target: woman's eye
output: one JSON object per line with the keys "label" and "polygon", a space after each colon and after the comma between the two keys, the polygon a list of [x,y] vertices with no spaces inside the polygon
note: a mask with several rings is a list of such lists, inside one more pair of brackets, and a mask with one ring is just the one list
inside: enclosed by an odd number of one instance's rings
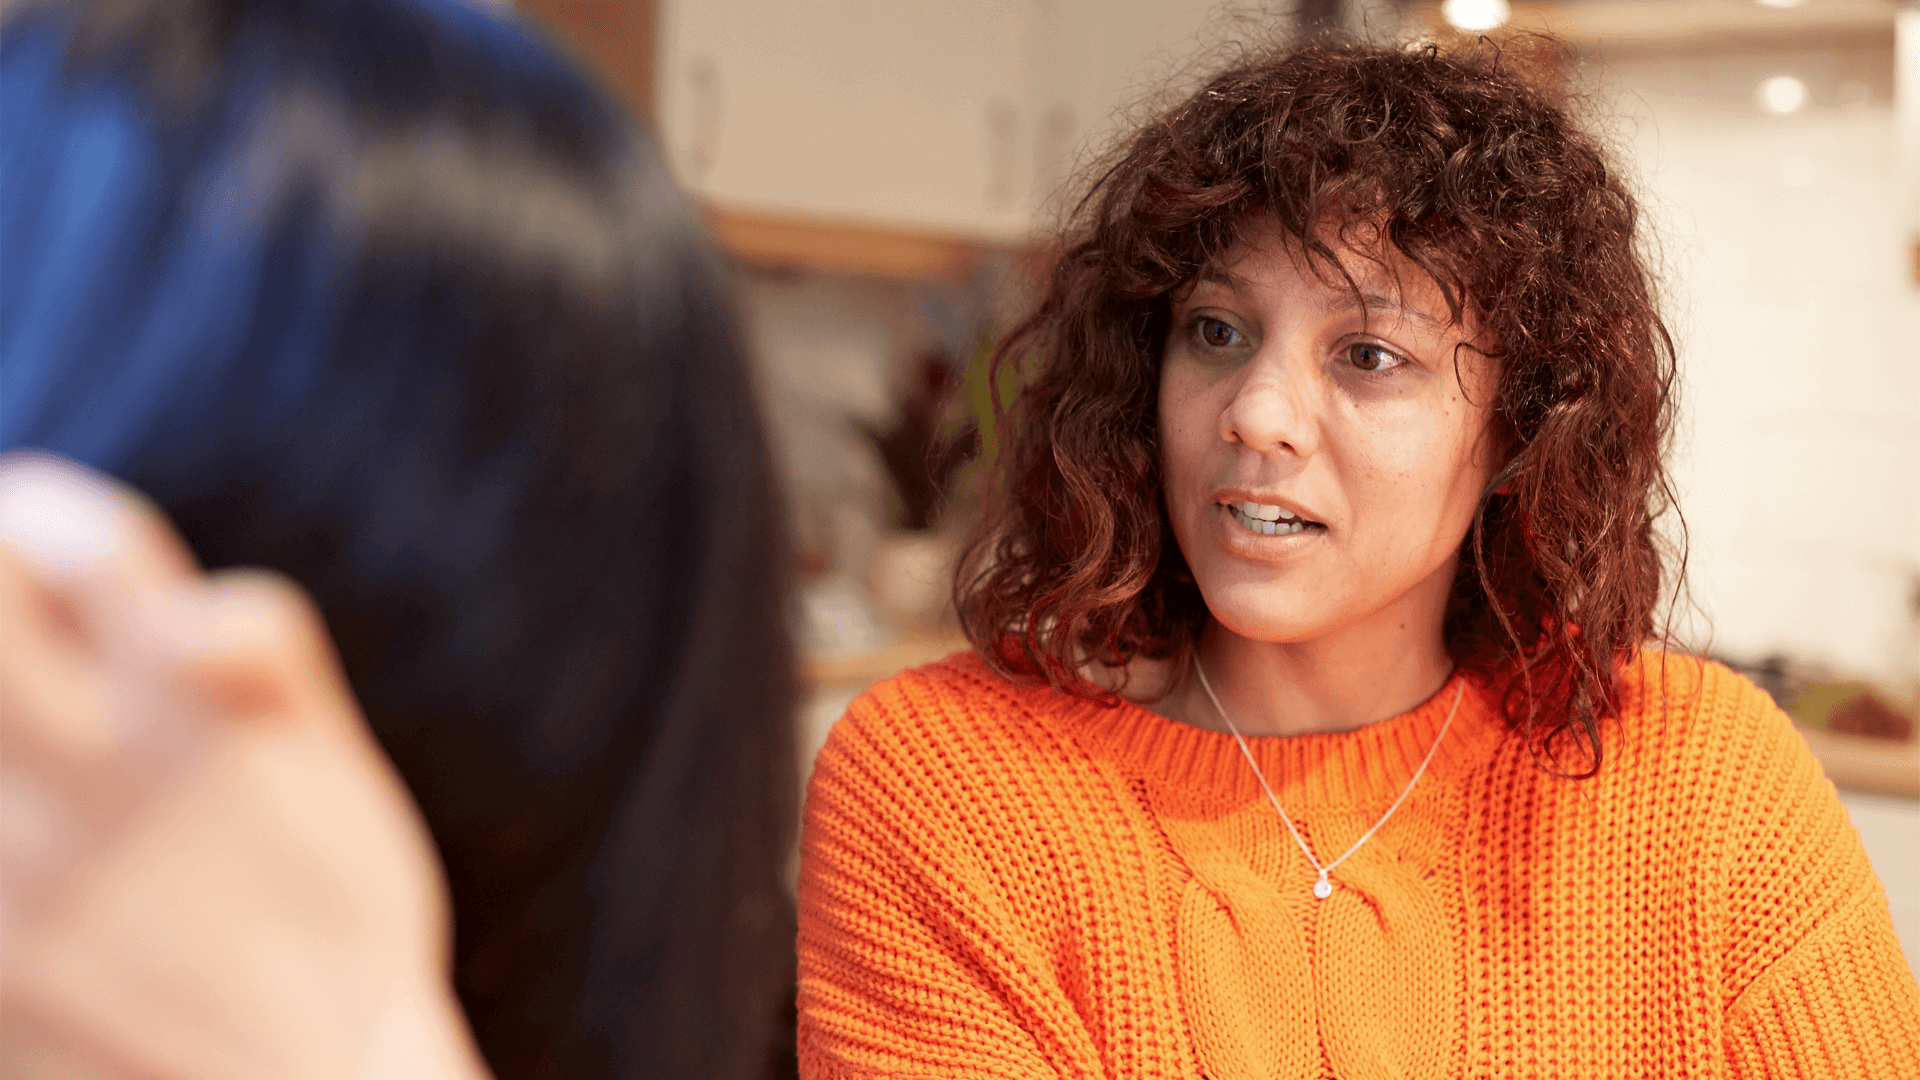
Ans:
{"label": "woman's eye", "polygon": [[1367,371],[1386,371],[1406,363],[1404,358],[1377,344],[1361,342],[1346,347],[1347,360],[1355,367]]}
{"label": "woman's eye", "polygon": [[1217,319],[1203,317],[1197,321],[1197,329],[1204,343],[1215,348],[1224,348],[1235,344],[1239,337],[1239,332],[1229,324]]}

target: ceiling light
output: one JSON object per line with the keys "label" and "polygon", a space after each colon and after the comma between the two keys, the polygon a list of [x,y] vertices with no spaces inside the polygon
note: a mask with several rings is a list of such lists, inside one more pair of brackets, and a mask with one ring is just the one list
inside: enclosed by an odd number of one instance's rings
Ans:
{"label": "ceiling light", "polygon": [[1772,8],[1780,9],[1795,8],[1803,5],[1807,0],[1756,0],[1760,5]]}
{"label": "ceiling light", "polygon": [[1505,24],[1511,18],[1511,7],[1508,0],[1447,0],[1442,6],[1442,15],[1451,26],[1464,31],[1482,31],[1491,30]]}
{"label": "ceiling light", "polygon": [[1756,95],[1761,105],[1770,112],[1780,115],[1787,115],[1798,111],[1806,104],[1809,94],[1806,84],[1791,75],[1780,75],[1766,79],[1759,84]]}

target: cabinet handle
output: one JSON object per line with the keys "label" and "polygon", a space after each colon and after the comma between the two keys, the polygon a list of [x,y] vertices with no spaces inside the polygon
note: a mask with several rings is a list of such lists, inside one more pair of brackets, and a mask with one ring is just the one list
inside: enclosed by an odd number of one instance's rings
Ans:
{"label": "cabinet handle", "polygon": [[988,210],[1008,210],[1016,208],[1017,203],[1015,175],[1016,171],[1018,112],[1012,102],[1005,99],[996,99],[987,106],[985,118],[986,132],[986,184],[984,202]]}
{"label": "cabinet handle", "polygon": [[684,144],[690,181],[704,180],[711,171],[717,159],[724,117],[725,98],[723,81],[718,65],[708,56],[696,56],[688,62],[686,73],[689,103],[687,111],[688,121]]}
{"label": "cabinet handle", "polygon": [[1034,198],[1036,209],[1046,208],[1060,194],[1060,189],[1073,172],[1071,156],[1078,121],[1071,106],[1063,102],[1054,105],[1047,110],[1038,127],[1035,140],[1034,185]]}

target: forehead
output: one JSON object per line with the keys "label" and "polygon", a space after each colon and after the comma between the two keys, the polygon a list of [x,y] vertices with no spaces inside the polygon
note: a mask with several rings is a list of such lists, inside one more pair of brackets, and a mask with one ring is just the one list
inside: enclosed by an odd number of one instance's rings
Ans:
{"label": "forehead", "polygon": [[1342,229],[1322,228],[1316,238],[1333,253],[1333,261],[1313,251],[1269,217],[1247,222],[1233,246],[1204,268],[1175,299],[1180,302],[1197,293],[1224,290],[1243,295],[1280,290],[1292,298],[1329,310],[1364,309],[1366,313],[1393,314],[1438,331],[1456,324],[1445,293],[1430,275],[1363,225]]}

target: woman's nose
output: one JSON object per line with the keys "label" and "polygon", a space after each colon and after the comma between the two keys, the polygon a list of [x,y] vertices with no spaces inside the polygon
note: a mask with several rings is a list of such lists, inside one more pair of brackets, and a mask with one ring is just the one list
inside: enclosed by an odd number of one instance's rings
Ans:
{"label": "woman's nose", "polygon": [[1276,342],[1250,360],[1243,378],[1220,418],[1220,434],[1225,440],[1244,444],[1259,453],[1309,457],[1317,450],[1320,430],[1319,405],[1323,396],[1308,358],[1288,355]]}

